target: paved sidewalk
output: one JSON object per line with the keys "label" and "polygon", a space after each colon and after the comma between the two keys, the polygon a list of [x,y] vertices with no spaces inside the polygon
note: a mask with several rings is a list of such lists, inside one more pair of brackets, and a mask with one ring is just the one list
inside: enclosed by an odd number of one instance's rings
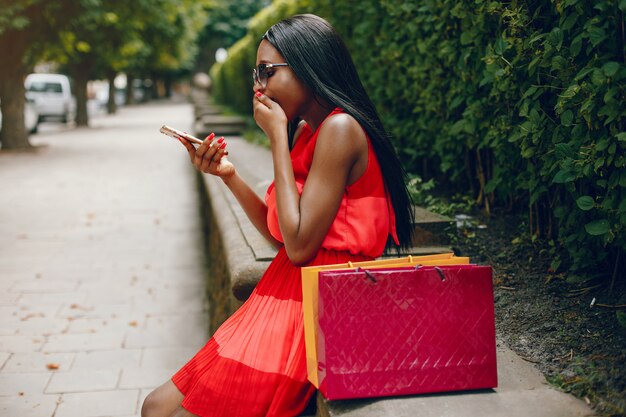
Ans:
{"label": "paved sidewalk", "polygon": [[41,133],[32,137],[32,143],[48,145],[33,153],[0,153],[0,415],[4,417],[40,417],[139,416],[141,401],[153,387],[161,384],[207,341],[208,322],[201,226],[194,173],[180,144],[157,131],[163,122],[186,130],[192,126],[192,108],[186,104],[161,103],[120,109],[117,115],[94,118],[91,129],[74,129],[44,124]]}

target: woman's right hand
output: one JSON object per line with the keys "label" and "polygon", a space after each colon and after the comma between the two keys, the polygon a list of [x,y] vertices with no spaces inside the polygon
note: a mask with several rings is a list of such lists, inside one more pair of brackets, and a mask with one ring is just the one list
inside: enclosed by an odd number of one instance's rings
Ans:
{"label": "woman's right hand", "polygon": [[226,144],[223,137],[214,142],[215,135],[211,133],[197,149],[188,141],[183,138],[178,139],[187,150],[190,157],[191,161],[195,168],[202,172],[218,176],[225,179],[235,174],[235,169],[233,164],[227,159]]}

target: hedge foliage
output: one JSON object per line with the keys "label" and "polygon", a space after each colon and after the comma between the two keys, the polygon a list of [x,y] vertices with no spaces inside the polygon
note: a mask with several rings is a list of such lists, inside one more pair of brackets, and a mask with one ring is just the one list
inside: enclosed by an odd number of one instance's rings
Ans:
{"label": "hedge foliage", "polygon": [[593,270],[616,276],[626,269],[626,119],[626,42],[624,16],[626,0],[535,0],[498,2],[478,0],[370,0],[334,2],[327,0],[281,0],[259,13],[251,23],[248,35],[231,49],[229,61],[212,69],[217,100],[249,114],[252,94],[251,71],[260,37],[272,23],[297,12],[311,12],[327,18],[346,39],[363,81],[391,134],[408,171],[425,178],[435,178],[441,187],[452,191],[469,190],[486,211],[499,207],[528,211],[531,235],[557,240],[566,255],[555,252],[554,269]]}

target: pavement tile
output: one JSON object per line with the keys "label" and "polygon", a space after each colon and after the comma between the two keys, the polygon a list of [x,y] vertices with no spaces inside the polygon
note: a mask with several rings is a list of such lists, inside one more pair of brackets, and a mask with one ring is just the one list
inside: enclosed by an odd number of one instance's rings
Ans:
{"label": "pavement tile", "polygon": [[181,347],[174,347],[172,348],[144,348],[143,355],[141,362],[141,368],[150,369],[173,369],[178,370],[196,354],[199,348]]}
{"label": "pavement tile", "polygon": [[[147,320],[146,327],[149,330],[156,330],[163,329],[172,330],[183,327],[190,327],[196,331],[206,325],[207,325],[207,321],[206,312],[202,311],[200,312],[177,314],[158,314],[150,315]],[[208,336],[208,327],[206,333]]]}
{"label": "pavement tile", "polygon": [[53,417],[57,404],[61,397],[57,395],[31,394],[28,395],[16,396],[0,397],[0,415],[4,417]]}
{"label": "pavement tile", "polygon": [[8,372],[39,372],[54,371],[49,367],[56,368],[62,371],[71,369],[76,353],[56,353],[34,352],[26,352],[24,353],[14,353],[6,363],[2,370]]}
{"label": "pavement tile", "polygon": [[33,373],[28,373],[6,372],[3,370],[0,374],[0,396],[10,396],[31,395],[38,395],[42,394],[50,379],[51,375],[49,372]]}
{"label": "pavement tile", "polygon": [[18,299],[20,295],[19,293],[12,293],[4,290],[0,288],[0,306],[11,306],[16,304]]}
{"label": "pavement tile", "polygon": [[129,330],[133,327],[141,325],[142,321],[145,321],[145,318],[139,317],[127,317],[122,318],[80,318],[69,320],[69,327],[67,333],[71,334],[76,333],[88,333],[107,332],[116,333],[120,335],[124,335]]}
{"label": "pavement tile", "polygon": [[30,335],[32,336],[41,335],[45,336],[55,334],[59,334],[63,332],[67,329],[69,324],[66,319],[54,318],[53,317],[40,315],[42,313],[34,313],[29,315],[24,315],[19,321],[15,323],[15,334]]}
{"label": "pavement tile", "polygon": [[137,406],[139,394],[139,390],[110,390],[110,391],[64,394],[55,414],[54,417],[111,417],[135,415],[137,412]]}
{"label": "pavement tile", "polygon": [[51,279],[37,279],[33,280],[23,281],[16,282],[9,291],[16,292],[46,293],[51,292],[66,292],[76,290],[79,284],[79,280]]}
{"label": "pavement tile", "polygon": [[44,336],[7,335],[0,335],[0,351],[13,353],[18,352],[25,352],[40,351],[46,339]]}
{"label": "pavement tile", "polygon": [[108,350],[88,352],[80,352],[76,354],[76,358],[72,367],[73,370],[109,370],[127,368],[135,368],[139,366],[142,356],[142,351],[139,349],[115,349],[113,350]]}
{"label": "pavement tile", "polygon": [[155,388],[161,385],[170,379],[174,373],[179,369],[177,368],[157,368],[153,369],[139,368],[127,368],[129,367],[123,369],[120,381],[119,388],[125,389],[130,388]]}
{"label": "pavement tile", "polygon": [[119,370],[74,370],[65,372],[57,372],[53,374],[47,387],[45,393],[48,394],[63,393],[101,391],[111,390],[116,388],[119,380]]}
{"label": "pavement tile", "polygon": [[[144,348],[167,347],[202,347],[209,339],[205,336],[206,330],[195,329],[190,333],[186,332],[182,329],[173,331],[171,329],[163,328],[155,330],[136,329],[136,331],[128,333],[124,342],[124,348]],[[191,327],[184,327],[187,329]]]}
{"label": "pavement tile", "polygon": [[67,292],[45,293],[22,293],[19,297],[18,304],[28,306],[50,304],[57,307],[63,304],[68,304],[75,303],[80,304],[84,303],[86,295],[85,293],[74,291]]}
{"label": "pavement tile", "polygon": [[6,364],[8,360],[12,354],[7,352],[0,352],[0,370],[2,370]]}
{"label": "pavement tile", "polygon": [[71,303],[65,305],[59,310],[58,317],[70,318],[74,319],[83,318],[109,318],[128,317],[131,313],[131,308],[130,304],[89,304],[84,305]]}
{"label": "pavement tile", "polygon": [[52,335],[48,337],[48,341],[42,346],[42,351],[47,352],[70,352],[114,349],[123,347],[124,335],[118,331],[100,331],[102,332],[88,333],[68,334]]}

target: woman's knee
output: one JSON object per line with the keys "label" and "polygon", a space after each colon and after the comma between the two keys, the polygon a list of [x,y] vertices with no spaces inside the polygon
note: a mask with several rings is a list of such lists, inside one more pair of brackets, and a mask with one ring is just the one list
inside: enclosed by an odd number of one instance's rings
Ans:
{"label": "woman's knee", "polygon": [[172,415],[181,404],[184,397],[182,394],[171,381],[166,382],[166,383],[149,393],[142,404],[141,413],[141,417],[168,417]]}
{"label": "woman's knee", "polygon": [[141,417],[158,417],[159,415],[158,411],[160,407],[158,406],[159,402],[157,390],[153,390],[155,391],[150,392],[143,402],[141,409]]}

